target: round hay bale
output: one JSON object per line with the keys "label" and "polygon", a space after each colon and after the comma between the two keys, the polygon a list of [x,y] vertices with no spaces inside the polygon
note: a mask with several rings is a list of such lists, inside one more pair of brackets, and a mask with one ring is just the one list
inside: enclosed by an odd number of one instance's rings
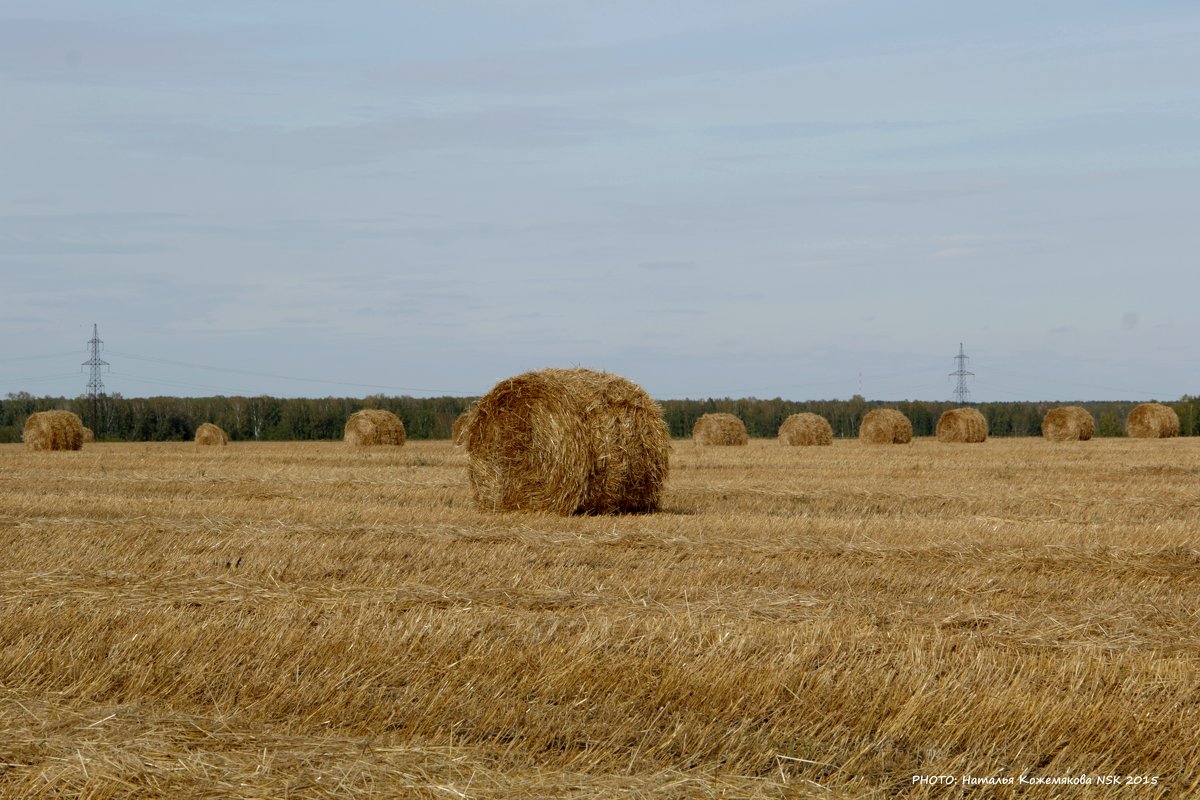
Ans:
{"label": "round hay bale", "polygon": [[469,423],[471,415],[474,408],[473,406],[465,410],[458,416],[453,424],[451,440],[455,446],[462,446],[465,442],[464,433]]}
{"label": "round hay bale", "polygon": [[84,434],[84,427],[80,418],[74,413],[61,410],[34,412],[29,416],[24,427],[23,438],[26,448],[33,451],[52,450],[80,450],[83,444]]}
{"label": "round hay bale", "polygon": [[477,506],[486,511],[544,511],[565,515],[656,511],[668,470],[669,433],[660,408],[638,385],[616,375],[579,368],[531,371],[500,382],[476,404],[462,434],[468,457],[468,474]]}
{"label": "round hay bale", "polygon": [[225,446],[228,442],[228,437],[224,430],[215,424],[206,422],[200,425],[197,429],[195,436],[195,444],[203,446]]}
{"label": "round hay bale", "polygon": [[822,416],[812,413],[796,413],[788,417],[781,426],[778,432],[778,438],[781,444],[791,446],[809,446],[832,445],[833,435],[830,423]]}
{"label": "round hay bale", "polygon": [[88,427],[84,426],[82,430],[83,434],[83,443],[91,443],[95,441],[94,431]]}
{"label": "round hay bale", "polygon": [[912,441],[912,426],[909,419],[896,409],[888,408],[877,408],[867,413],[864,417],[859,430],[859,438],[861,442],[869,444],[905,444]]}
{"label": "round hay bale", "polygon": [[693,428],[692,437],[697,444],[707,446],[742,446],[747,444],[748,440],[747,430],[742,420],[733,414],[720,412],[704,414],[698,419]]}
{"label": "round hay bale", "polygon": [[403,422],[392,412],[381,409],[363,409],[351,415],[344,427],[344,442],[351,446],[365,446],[388,445],[401,446],[405,444],[406,434]]}
{"label": "round hay bale", "polygon": [[1144,403],[1135,407],[1127,417],[1126,429],[1129,436],[1136,438],[1171,438],[1179,435],[1180,427],[1178,415],[1171,407],[1158,403]]}
{"label": "round hay bale", "polygon": [[939,441],[950,443],[982,443],[987,439],[988,427],[986,419],[983,414],[976,409],[964,407],[948,410],[941,415],[936,427],[936,436]]}
{"label": "round hay bale", "polygon": [[1096,427],[1095,420],[1091,413],[1079,406],[1064,406],[1051,409],[1044,416],[1041,429],[1043,437],[1050,441],[1083,441],[1090,440],[1095,433]]}

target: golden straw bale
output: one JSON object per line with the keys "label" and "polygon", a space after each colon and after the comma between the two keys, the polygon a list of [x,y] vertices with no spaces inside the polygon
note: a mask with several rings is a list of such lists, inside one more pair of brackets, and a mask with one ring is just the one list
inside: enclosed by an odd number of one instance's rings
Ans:
{"label": "golden straw bale", "polygon": [[1051,409],[1044,416],[1041,429],[1043,437],[1050,441],[1083,441],[1090,440],[1095,433],[1096,426],[1094,418],[1090,412],[1080,406],[1064,406]]}
{"label": "golden straw bale", "polygon": [[812,413],[796,413],[788,417],[781,426],[778,432],[778,438],[781,444],[792,446],[832,445],[833,435],[830,423],[822,416]]}
{"label": "golden straw bale", "polygon": [[403,446],[406,441],[406,432],[402,421],[392,412],[381,409],[363,409],[351,415],[344,428],[344,442],[352,446],[367,446],[386,445]]}
{"label": "golden straw bale", "polygon": [[477,506],[486,511],[546,511],[563,515],[656,511],[668,470],[669,433],[660,408],[639,386],[619,376],[580,368],[530,371],[500,382],[476,404],[461,435],[468,454],[468,474]]}
{"label": "golden straw bale", "polygon": [[742,446],[747,444],[748,440],[747,430],[742,420],[733,414],[720,412],[704,414],[698,419],[693,428],[692,437],[697,444],[708,446]]}
{"label": "golden straw bale", "polygon": [[84,426],[82,430],[83,436],[83,443],[91,443],[95,441],[94,431],[91,428]]}
{"label": "golden straw bale", "polygon": [[871,444],[904,444],[912,441],[912,426],[910,420],[902,413],[896,409],[888,408],[877,408],[867,413],[864,417],[859,430],[859,438],[861,442]]}
{"label": "golden straw bale", "polygon": [[964,407],[948,410],[941,415],[936,427],[936,436],[939,441],[950,443],[982,443],[987,439],[988,427],[986,419],[981,412],[973,408]]}
{"label": "golden straw bale", "polygon": [[75,414],[61,409],[34,413],[29,416],[24,427],[23,438],[26,448],[30,450],[80,450],[83,444],[84,437],[82,420]]}
{"label": "golden straw bale", "polygon": [[1144,403],[1135,407],[1128,415],[1126,424],[1128,436],[1138,438],[1170,438],[1178,436],[1180,431],[1180,425],[1178,415],[1171,407],[1158,403]]}
{"label": "golden straw bale", "polygon": [[202,424],[197,428],[195,436],[195,444],[203,446],[225,446],[228,442],[228,437],[224,430],[215,424],[206,422]]}

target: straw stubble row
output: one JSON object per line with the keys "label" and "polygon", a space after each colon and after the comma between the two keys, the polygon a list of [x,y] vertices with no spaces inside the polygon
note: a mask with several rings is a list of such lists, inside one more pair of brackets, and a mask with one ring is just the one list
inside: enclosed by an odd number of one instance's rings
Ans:
{"label": "straw stubble row", "polygon": [[[726,797],[791,796],[798,786],[832,797],[898,794],[916,774],[1145,770],[1169,782],[1171,797],[1195,794],[1200,766],[1189,736],[1200,723],[1193,679],[1199,641],[1193,479],[1200,455],[1180,441],[1165,472],[1161,452],[1122,439],[1097,442],[1096,460],[1026,440],[998,440],[981,449],[898,448],[893,457],[838,441],[796,483],[794,456],[772,441],[714,452],[684,447],[660,514],[615,518],[479,515],[462,472],[465,455],[445,443],[419,442],[370,460],[330,443],[257,444],[202,463],[221,466],[199,477],[196,451],[166,444],[115,445],[68,460],[24,455],[0,496],[0,520],[15,533],[0,542],[0,762],[0,795],[31,796],[49,780],[68,794],[99,796],[292,795],[339,796],[612,796],[637,790]],[[43,504],[47,486],[62,499],[55,509]]]}

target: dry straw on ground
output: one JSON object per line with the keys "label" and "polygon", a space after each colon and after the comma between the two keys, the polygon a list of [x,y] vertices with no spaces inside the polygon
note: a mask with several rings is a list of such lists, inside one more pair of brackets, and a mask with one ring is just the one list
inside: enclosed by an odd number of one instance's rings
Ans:
{"label": "dry straw on ground", "polygon": [[982,443],[987,439],[988,429],[987,421],[983,414],[976,409],[964,407],[948,410],[941,415],[936,427],[936,436],[939,441],[951,443]]}
{"label": "dry straw on ground", "polygon": [[692,439],[698,444],[708,446],[742,446],[747,444],[748,440],[747,430],[741,419],[730,413],[717,412],[702,415],[693,426]]}
{"label": "dry straw on ground", "polygon": [[1094,418],[1090,412],[1080,406],[1065,406],[1052,409],[1045,414],[1042,424],[1042,436],[1049,441],[1083,441],[1090,440],[1095,433],[1096,426]]}
{"label": "dry straw on ground", "polygon": [[792,446],[832,445],[833,439],[832,429],[829,422],[822,416],[812,413],[805,412],[791,415],[784,421],[778,432],[778,438],[781,444]]}
{"label": "dry straw on ground", "polygon": [[197,429],[195,436],[195,444],[205,446],[225,446],[228,442],[228,437],[224,430],[215,424],[206,422],[200,425]]}
{"label": "dry straw on ground", "polygon": [[1144,403],[1135,407],[1127,417],[1127,432],[1130,437],[1139,438],[1171,438],[1179,435],[1180,427],[1178,415],[1174,410],[1168,406],[1158,403]]}
{"label": "dry straw on ground", "polygon": [[351,415],[344,428],[344,442],[352,446],[364,446],[387,445],[401,446],[405,444],[406,434],[403,422],[392,412],[381,409],[363,409]]}
{"label": "dry straw on ground", "polygon": [[859,438],[861,442],[871,444],[905,444],[912,441],[912,425],[909,419],[896,409],[888,408],[877,408],[867,413],[864,417],[860,427]]}
{"label": "dry straw on ground", "polygon": [[[607,800],[612,798],[1004,800],[1181,800],[1199,797],[1200,530],[1200,437],[1158,443],[1106,437],[1081,449],[1018,436],[989,438],[988,447],[870,447],[839,439],[813,459],[761,438],[739,448],[676,447],[661,514],[608,517],[481,513],[473,504],[462,453],[444,441],[412,441],[385,456],[366,458],[340,442],[248,442],[200,465],[192,442],[115,442],[65,455],[0,448],[0,797],[165,800],[184,798]],[[1096,786],[964,786],[960,776],[1026,776],[1029,781],[1119,773],[1158,776],[1158,783],[1097,792]],[[914,783],[914,776],[955,775],[952,787]]]}
{"label": "dry straw on ground", "polygon": [[30,450],[80,450],[84,441],[84,429],[81,419],[74,413],[61,410],[35,412],[29,416],[24,427],[23,438],[26,448]]}
{"label": "dry straw on ground", "polygon": [[563,514],[598,514],[656,511],[668,469],[669,434],[659,406],[636,384],[612,374],[577,368],[528,372],[500,382],[475,406],[462,437],[468,454],[468,475],[478,508],[497,511],[530,510]]}

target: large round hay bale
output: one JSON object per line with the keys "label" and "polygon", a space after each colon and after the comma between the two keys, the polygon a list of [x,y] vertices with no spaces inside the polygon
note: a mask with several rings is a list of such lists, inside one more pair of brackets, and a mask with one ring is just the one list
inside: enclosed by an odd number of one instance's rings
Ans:
{"label": "large round hay bale", "polygon": [[195,444],[203,446],[225,446],[228,442],[228,437],[224,430],[215,424],[206,422],[202,424],[197,428],[195,436]]}
{"label": "large round hay bale", "polygon": [[660,408],[638,385],[616,375],[579,368],[534,370],[500,382],[476,404],[462,434],[468,456],[468,474],[476,503],[481,509],[500,511],[546,511],[561,514],[600,514],[653,511],[657,509],[668,470],[669,433]]}
{"label": "large round hay bale", "polygon": [[75,413],[61,410],[34,412],[29,416],[24,427],[23,438],[26,448],[34,451],[51,450],[78,450],[82,448],[84,435],[82,421]]}
{"label": "large round hay bale", "polygon": [[1144,403],[1135,407],[1127,417],[1126,427],[1128,436],[1138,438],[1171,438],[1179,435],[1180,427],[1178,415],[1171,407],[1158,403]]}
{"label": "large round hay bale", "polygon": [[92,429],[88,427],[84,426],[82,429],[83,439],[83,443],[93,443],[95,439],[94,433]]}
{"label": "large round hay bale", "polygon": [[833,435],[830,423],[823,416],[806,412],[790,415],[779,428],[778,437],[781,444],[792,446],[832,445]]}
{"label": "large round hay bale", "polygon": [[982,443],[987,439],[988,427],[986,419],[982,413],[973,408],[963,407],[948,410],[941,415],[936,427],[936,436],[939,441],[951,443]]}
{"label": "large round hay bale", "polygon": [[877,408],[867,413],[864,417],[859,430],[859,438],[861,442],[871,444],[904,444],[912,441],[912,426],[910,420],[902,413],[896,409],[888,408]]}
{"label": "large round hay bale", "polygon": [[1090,412],[1080,406],[1064,406],[1051,409],[1044,416],[1041,427],[1043,437],[1050,441],[1083,441],[1090,440],[1095,433],[1096,427],[1095,420]]}
{"label": "large round hay bale", "polygon": [[692,435],[693,441],[700,445],[711,446],[742,446],[747,444],[748,440],[747,430],[742,420],[733,414],[718,412],[702,415],[696,422],[693,428]]}
{"label": "large round hay bale", "polygon": [[381,409],[363,409],[351,415],[344,427],[344,442],[352,446],[365,446],[388,445],[401,446],[405,444],[406,434],[403,422],[392,412]]}

